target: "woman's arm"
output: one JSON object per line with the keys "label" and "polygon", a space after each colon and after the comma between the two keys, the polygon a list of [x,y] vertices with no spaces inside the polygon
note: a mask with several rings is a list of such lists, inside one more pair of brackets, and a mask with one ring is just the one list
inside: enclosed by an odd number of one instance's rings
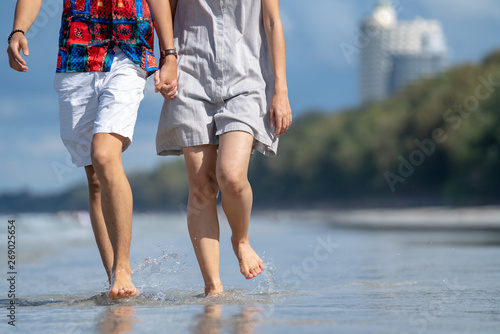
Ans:
{"label": "woman's arm", "polygon": [[[42,0],[17,0],[13,29],[12,31],[21,30],[26,33],[30,28],[34,22],[41,8]],[[19,72],[26,72],[28,69],[26,62],[22,57],[19,51],[22,50],[25,56],[29,56],[28,41],[22,32],[16,32],[11,37],[7,52],[8,54],[10,67]]]}
{"label": "woman's arm", "polygon": [[[173,38],[173,16],[171,10],[173,1],[165,0],[147,0],[154,19],[154,24],[159,42],[160,50],[175,49]],[[177,91],[177,58],[173,55],[167,55],[164,59],[160,59],[160,70],[155,73],[155,89],[157,92],[161,91],[162,95],[167,99],[171,99],[175,98]]]}
{"label": "woman's arm", "polygon": [[289,102],[286,75],[286,59],[285,42],[282,23],[279,11],[279,0],[261,0],[262,4],[263,22],[268,44],[273,70],[275,85],[270,111],[271,122],[272,126],[276,127],[275,134],[277,136],[285,133],[292,123],[292,119],[291,108]]}

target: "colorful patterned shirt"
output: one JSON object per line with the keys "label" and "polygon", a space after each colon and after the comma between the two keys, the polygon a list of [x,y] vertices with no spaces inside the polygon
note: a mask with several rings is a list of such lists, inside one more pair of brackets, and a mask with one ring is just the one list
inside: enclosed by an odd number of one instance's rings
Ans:
{"label": "colorful patterned shirt", "polygon": [[129,59],[142,68],[149,72],[158,69],[154,53],[154,36],[153,19],[148,5],[147,0],[64,0],[64,6],[60,33],[58,58],[57,63],[57,72],[109,72],[115,55],[115,46],[119,47]]}

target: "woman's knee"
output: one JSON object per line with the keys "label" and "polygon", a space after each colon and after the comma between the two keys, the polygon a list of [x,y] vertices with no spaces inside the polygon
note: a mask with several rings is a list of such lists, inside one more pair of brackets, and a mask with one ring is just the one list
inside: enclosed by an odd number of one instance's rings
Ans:
{"label": "woman's knee", "polygon": [[215,175],[215,173],[203,173],[203,172],[196,175],[190,176],[189,184],[189,188],[190,196],[198,203],[203,203],[211,201],[216,201],[219,189]]}
{"label": "woman's knee", "polygon": [[246,174],[234,169],[222,167],[217,170],[217,181],[220,188],[222,192],[230,193],[234,195],[238,195],[242,193],[249,185],[248,180]]}

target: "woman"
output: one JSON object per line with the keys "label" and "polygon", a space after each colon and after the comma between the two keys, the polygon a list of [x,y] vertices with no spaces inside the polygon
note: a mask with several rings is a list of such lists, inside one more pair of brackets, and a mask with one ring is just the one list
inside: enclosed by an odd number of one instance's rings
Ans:
{"label": "woman", "polygon": [[[157,136],[157,151],[159,155],[177,155],[184,154],[188,176],[189,194],[187,215],[189,232],[205,283],[205,296],[214,296],[224,291],[219,274],[219,227],[216,204],[219,190],[222,198],[222,206],[232,230],[231,241],[240,266],[241,273],[248,279],[254,278],[264,270],[262,261],[250,245],[248,232],[252,203],[252,192],[247,176],[250,153],[255,150],[272,157],[277,153],[278,136],[286,132],[292,121],[287,88],[285,47],[283,30],[279,12],[279,0],[181,0],[171,1],[172,11],[175,15],[174,32],[179,55],[178,66],[179,91],[176,98],[165,102],[162,109]],[[171,97],[171,88],[167,84],[160,89],[165,97]]]}

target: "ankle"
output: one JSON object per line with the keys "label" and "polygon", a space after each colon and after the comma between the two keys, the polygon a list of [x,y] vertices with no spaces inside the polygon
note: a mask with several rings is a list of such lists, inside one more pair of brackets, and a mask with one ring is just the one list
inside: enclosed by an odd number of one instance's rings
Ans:
{"label": "ankle", "polygon": [[217,281],[215,281],[205,282],[205,289],[222,289],[223,287],[223,285],[221,281],[219,280]]}
{"label": "ankle", "polygon": [[126,274],[131,275],[132,271],[130,266],[117,266],[113,268],[113,274],[121,273],[125,273]]}
{"label": "ankle", "polygon": [[249,244],[249,237],[247,236],[245,237],[237,238],[231,237],[231,242],[233,246],[233,248],[241,245],[245,245]]}
{"label": "ankle", "polygon": [[224,291],[222,283],[219,281],[217,282],[205,282],[205,286],[204,290],[206,298],[207,297],[211,297],[216,296],[223,292]]}

